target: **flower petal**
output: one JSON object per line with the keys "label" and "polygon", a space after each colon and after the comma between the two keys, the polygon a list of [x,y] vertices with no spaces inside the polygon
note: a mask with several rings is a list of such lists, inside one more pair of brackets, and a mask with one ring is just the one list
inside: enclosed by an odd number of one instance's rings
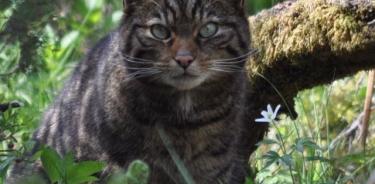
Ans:
{"label": "flower petal", "polygon": [[281,105],[277,105],[276,110],[275,108],[274,114],[278,114],[279,109],[280,111]]}
{"label": "flower petal", "polygon": [[275,120],[278,114],[279,108],[280,110],[281,105],[278,105],[275,110],[271,116],[271,119],[274,120]]}
{"label": "flower petal", "polygon": [[273,110],[272,112],[272,107],[269,103],[267,106],[267,112],[271,114],[272,114]]}
{"label": "flower petal", "polygon": [[255,119],[255,122],[262,123],[268,123],[271,121],[267,118],[258,118],[260,119]]}
{"label": "flower petal", "polygon": [[269,117],[269,113],[265,111],[262,111],[261,114],[263,117],[264,118],[268,118]]}

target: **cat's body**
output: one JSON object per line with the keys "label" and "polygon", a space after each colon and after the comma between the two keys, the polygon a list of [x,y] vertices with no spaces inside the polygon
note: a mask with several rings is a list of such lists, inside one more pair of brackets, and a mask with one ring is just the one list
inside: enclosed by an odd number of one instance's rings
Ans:
{"label": "cat's body", "polygon": [[[37,140],[52,146],[62,154],[73,150],[78,160],[104,160],[124,168],[133,160],[140,159],[151,165],[152,170],[156,168],[158,172],[155,176],[168,174],[181,183],[180,175],[165,146],[161,140],[156,125],[161,125],[165,130],[178,154],[185,162],[197,183],[214,183],[214,180],[219,180],[221,170],[233,170],[228,165],[234,169],[236,165],[242,167],[247,161],[235,153],[242,121],[243,101],[242,90],[244,86],[242,75],[229,81],[235,83],[228,85],[224,80],[221,87],[214,90],[208,88],[189,92],[172,91],[146,86],[133,81],[123,86],[119,85],[118,81],[124,81],[126,77],[123,68],[116,65],[101,65],[103,61],[108,60],[121,62],[120,56],[116,54],[110,56],[101,54],[100,59],[87,60],[81,64],[74,74],[71,82],[65,87],[56,104],[47,111],[44,121],[45,122],[36,134]],[[118,41],[117,33],[108,38],[107,45]],[[104,50],[104,53],[115,53]],[[111,68],[103,69],[102,66]],[[111,47],[105,47],[113,49],[118,49]],[[164,181],[159,183],[169,183]],[[101,69],[104,73],[100,74]],[[104,71],[113,71],[108,73]]]}
{"label": "cat's body", "polygon": [[[122,26],[103,40],[74,71],[72,78],[68,81],[59,97],[44,115],[43,123],[36,133],[34,138],[41,144],[50,145],[61,154],[73,152],[77,160],[103,160],[109,164],[108,173],[112,166],[126,169],[129,163],[138,158],[149,164],[151,171],[150,183],[162,184],[177,183],[185,183],[166,147],[171,146],[182,160],[196,183],[201,184],[228,183],[232,184],[243,183],[247,173],[247,160],[250,152],[249,142],[245,139],[249,131],[251,120],[245,119],[247,78],[243,68],[249,52],[249,33],[247,21],[242,9],[244,4],[239,0],[225,1],[163,0],[153,1],[143,0],[143,4],[136,1],[126,1],[127,8]],[[165,132],[172,145],[165,145],[160,136],[161,130]],[[170,31],[153,25],[168,24]],[[151,34],[164,40],[157,40],[148,38]],[[213,21],[216,25],[209,25]]]}

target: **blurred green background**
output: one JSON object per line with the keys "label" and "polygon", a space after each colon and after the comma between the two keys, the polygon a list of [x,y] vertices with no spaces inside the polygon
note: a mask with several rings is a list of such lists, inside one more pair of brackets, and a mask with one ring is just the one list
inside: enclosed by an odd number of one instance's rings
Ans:
{"label": "blurred green background", "polygon": [[[122,12],[122,0],[58,0],[54,1],[40,0],[0,0],[0,103],[18,101],[24,105],[20,108],[10,110],[0,114],[0,183],[2,183],[10,164],[31,147],[30,137],[38,125],[42,113],[54,98],[74,67],[97,41],[117,26],[121,18]],[[349,183],[364,183],[374,168],[375,154],[372,144],[369,144],[369,149],[365,154],[359,151],[356,140],[352,143],[345,138],[332,143],[341,131],[355,120],[362,111],[366,90],[367,73],[363,72],[355,76],[338,81],[328,86],[322,86],[300,93],[296,99],[296,108],[299,114],[298,119],[292,120],[284,116],[276,122],[268,135],[268,139],[262,143],[259,149],[252,157],[250,163],[254,169],[252,174],[257,176],[255,181],[249,180],[248,183],[262,183],[266,184],[281,183],[330,183],[334,184]],[[279,2],[274,0],[252,0],[247,2],[249,14],[254,14]],[[374,134],[370,134],[369,143],[374,143]],[[373,128],[369,130],[374,132]]]}

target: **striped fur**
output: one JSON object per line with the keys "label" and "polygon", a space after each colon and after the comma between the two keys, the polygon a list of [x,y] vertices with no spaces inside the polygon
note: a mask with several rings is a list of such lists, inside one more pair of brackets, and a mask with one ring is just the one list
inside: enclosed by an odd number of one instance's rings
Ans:
{"label": "striped fur", "polygon": [[[46,111],[42,124],[34,136],[38,143],[50,145],[61,154],[73,152],[77,160],[103,160],[109,164],[108,170],[110,174],[112,167],[126,168],[133,159],[141,159],[147,162],[152,169],[150,182],[155,184],[184,183],[182,178],[161,140],[155,127],[160,126],[164,128],[175,150],[183,160],[196,183],[203,184],[226,183],[234,184],[243,183],[247,172],[247,151],[242,140],[244,129],[247,123],[244,113],[246,85],[246,76],[242,69],[249,53],[249,31],[241,0],[125,0],[125,16],[119,29],[107,36],[89,53],[87,58],[79,64],[53,105]],[[189,50],[194,57],[194,61],[188,69],[184,70],[176,64],[174,58],[181,49]],[[155,24],[162,24],[171,31],[172,38],[168,40],[157,40],[150,35],[150,27]],[[210,22],[215,22],[219,27],[218,33],[210,38],[197,38],[200,28]],[[181,72],[190,74],[195,77],[185,77]],[[8,183],[15,183],[11,176]]]}

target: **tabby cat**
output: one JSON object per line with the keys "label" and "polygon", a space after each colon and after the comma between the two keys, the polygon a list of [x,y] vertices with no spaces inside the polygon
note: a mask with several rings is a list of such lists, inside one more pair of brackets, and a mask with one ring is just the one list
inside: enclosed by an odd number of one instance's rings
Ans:
{"label": "tabby cat", "polygon": [[[196,184],[213,184],[217,183],[232,184],[243,183],[247,174],[248,151],[243,139],[246,127],[251,122],[245,118],[247,79],[243,66],[251,53],[248,23],[243,0],[125,0],[124,16],[120,27],[100,42],[77,67],[55,102],[45,113],[42,124],[33,137],[40,144],[47,144],[62,154],[73,152],[77,160],[101,160],[109,164],[106,171],[110,173],[112,168],[127,168],[130,162],[138,158],[149,164],[151,171],[149,183],[156,184],[176,184],[185,183],[160,136],[161,129],[171,141],[171,146],[183,161]],[[10,176],[9,183],[15,182]],[[100,178],[104,181],[104,174]]]}

